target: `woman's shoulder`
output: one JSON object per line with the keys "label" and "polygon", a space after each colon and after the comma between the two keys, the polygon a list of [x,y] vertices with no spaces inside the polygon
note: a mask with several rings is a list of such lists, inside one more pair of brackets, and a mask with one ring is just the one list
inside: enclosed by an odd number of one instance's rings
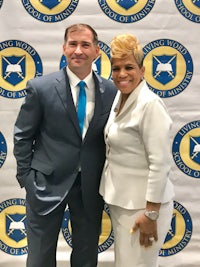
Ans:
{"label": "woman's shoulder", "polygon": [[150,89],[146,82],[145,82],[140,92],[140,99],[146,102],[151,102],[153,101],[158,102],[156,101],[160,102],[164,102],[163,101],[159,95],[158,95]]}

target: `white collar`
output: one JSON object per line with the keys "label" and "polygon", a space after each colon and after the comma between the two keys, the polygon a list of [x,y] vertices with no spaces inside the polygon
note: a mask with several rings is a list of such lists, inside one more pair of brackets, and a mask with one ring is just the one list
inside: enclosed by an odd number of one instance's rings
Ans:
{"label": "white collar", "polygon": [[[69,68],[68,66],[66,67],[67,75],[68,75],[70,84],[74,87],[78,86],[77,85],[80,81],[80,80],[77,76],[77,75],[72,72]],[[91,88],[94,83],[93,78],[93,72],[91,71],[88,76],[85,77],[84,81],[86,84],[87,88]]]}

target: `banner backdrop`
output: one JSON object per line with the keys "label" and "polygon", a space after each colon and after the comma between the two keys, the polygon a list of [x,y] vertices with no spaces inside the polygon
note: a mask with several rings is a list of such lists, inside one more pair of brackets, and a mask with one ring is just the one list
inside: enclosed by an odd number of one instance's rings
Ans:
{"label": "banner backdrop", "polygon": [[[0,0],[0,184],[0,267],[24,267],[27,254],[25,197],[24,189],[20,189],[15,177],[16,173],[16,164],[13,155],[13,129],[17,114],[26,94],[24,89],[28,80],[32,78],[56,71],[66,65],[66,60],[62,53],[62,47],[65,28],[71,24],[79,22],[88,23],[98,32],[101,51],[100,57],[94,62],[94,69],[105,78],[111,79],[110,52],[110,42],[115,35],[122,33],[133,33],[138,37],[143,46],[145,57],[144,62],[146,69],[145,77],[150,89],[160,96],[166,104],[174,124],[171,133],[171,150],[173,161],[171,177],[175,187],[174,212],[170,228],[159,254],[159,267],[200,267],[200,261],[199,253],[200,245],[200,112],[199,104],[200,98],[199,84],[200,66],[200,0],[80,0]],[[103,220],[103,229],[99,244],[99,266],[112,267],[114,262],[113,249],[114,239],[107,206],[105,206]],[[71,234],[69,213],[66,211],[59,237],[57,255],[58,267],[69,266],[69,257],[71,249]]]}

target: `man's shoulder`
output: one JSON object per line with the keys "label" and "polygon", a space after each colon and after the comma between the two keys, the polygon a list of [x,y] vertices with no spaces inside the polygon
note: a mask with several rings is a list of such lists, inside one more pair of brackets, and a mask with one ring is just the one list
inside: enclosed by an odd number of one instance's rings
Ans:
{"label": "man's shoulder", "polygon": [[103,82],[107,91],[108,90],[113,94],[111,95],[115,96],[117,92],[118,91],[116,86],[115,85],[113,81],[108,79],[102,78],[103,80]]}
{"label": "man's shoulder", "polygon": [[107,79],[101,76],[99,76],[101,80],[101,82],[106,86],[104,87],[109,88],[115,91],[117,90],[117,89],[114,83],[111,79]]}
{"label": "man's shoulder", "polygon": [[107,79],[103,77],[100,78],[102,78],[102,82],[103,82],[110,85],[114,85],[113,81],[109,79]]}
{"label": "man's shoulder", "polygon": [[64,76],[64,71],[62,70],[58,70],[60,71],[56,71],[48,74],[41,75],[43,76],[36,77],[28,81],[31,83],[33,83],[37,84],[46,83],[50,81],[51,83],[54,80],[59,80],[63,78]]}

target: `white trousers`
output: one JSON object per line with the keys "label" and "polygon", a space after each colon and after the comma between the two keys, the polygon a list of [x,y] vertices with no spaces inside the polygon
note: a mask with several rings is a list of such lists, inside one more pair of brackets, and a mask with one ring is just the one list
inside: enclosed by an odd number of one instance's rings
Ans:
{"label": "white trousers", "polygon": [[110,212],[112,224],[114,232],[114,241],[115,263],[115,267],[158,267],[158,255],[159,251],[163,244],[167,233],[170,228],[171,221],[173,212],[173,201],[163,204],[162,204],[160,208],[159,217],[157,221],[158,241],[153,243],[151,247],[146,248],[140,245],[139,240],[139,230],[130,235],[130,230],[139,214],[144,212],[144,210],[129,210],[113,205],[109,205]]}

